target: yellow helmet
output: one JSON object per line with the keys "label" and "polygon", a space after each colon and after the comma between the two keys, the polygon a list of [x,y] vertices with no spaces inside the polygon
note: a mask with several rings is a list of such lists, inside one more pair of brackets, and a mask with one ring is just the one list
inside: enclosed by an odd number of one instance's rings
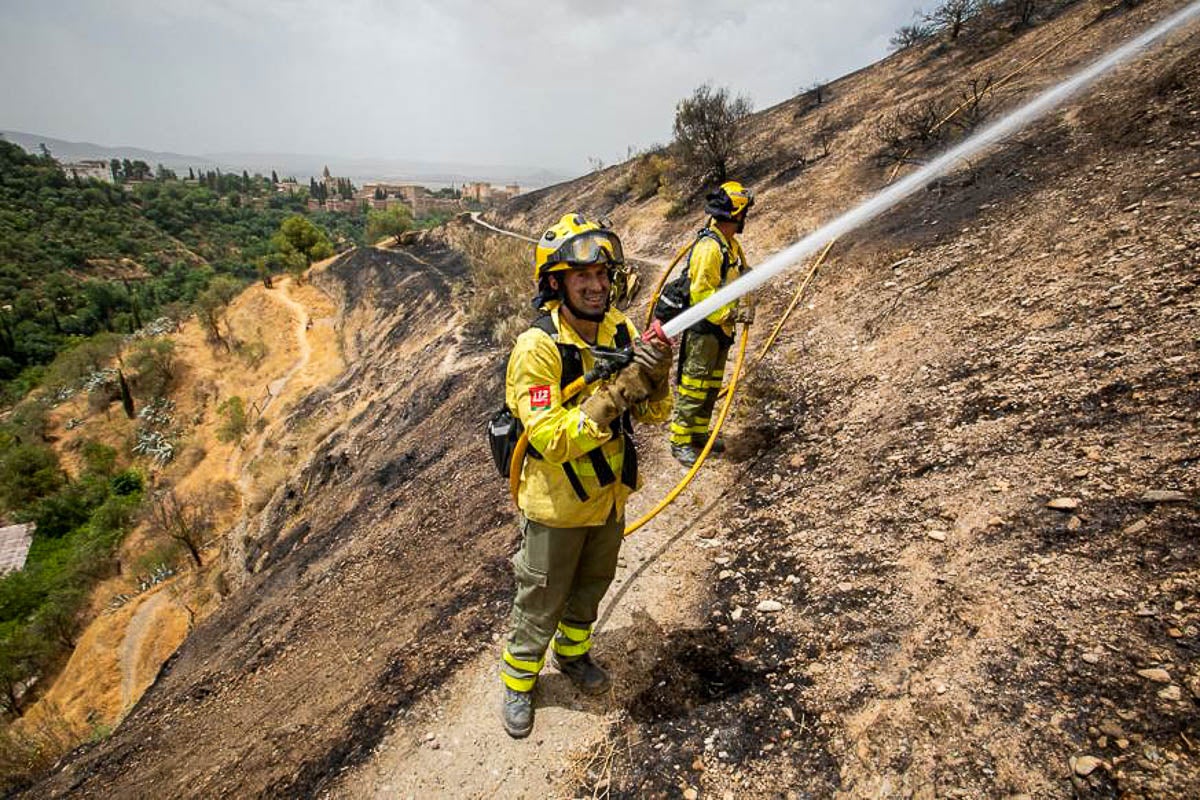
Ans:
{"label": "yellow helmet", "polygon": [[576,213],[565,215],[538,240],[535,250],[534,279],[538,284],[549,273],[602,263],[614,268],[624,265],[623,251],[619,238],[609,227],[607,223],[591,221]]}
{"label": "yellow helmet", "polygon": [[746,212],[754,203],[754,193],[736,181],[726,181],[716,190],[706,195],[705,212],[719,220],[734,221],[743,221]]}

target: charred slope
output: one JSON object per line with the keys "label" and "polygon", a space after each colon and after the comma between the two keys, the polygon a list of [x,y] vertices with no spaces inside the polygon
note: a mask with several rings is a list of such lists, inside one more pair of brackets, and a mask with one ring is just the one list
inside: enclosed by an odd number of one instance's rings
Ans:
{"label": "charred slope", "polygon": [[[614,733],[620,758],[606,786],[617,797],[674,797],[688,785],[713,796],[886,797],[1196,797],[1200,792],[1200,449],[1200,137],[1200,33],[1194,30],[1149,60],[950,179],[940,182],[838,247],[815,286],[808,311],[749,381],[745,420],[730,449],[750,467],[704,535],[721,545],[711,572],[713,627],[679,636]],[[790,296],[783,288],[765,295],[759,317],[771,321]]]}
{"label": "charred slope", "polygon": [[512,588],[503,557],[514,535],[506,505],[497,502],[498,482],[483,458],[477,432],[498,391],[499,371],[490,358],[458,359],[458,336],[448,300],[452,281],[464,273],[459,257],[448,249],[426,244],[398,252],[359,250],[334,264],[323,279],[342,300],[357,329],[344,332],[359,357],[338,386],[315,393],[293,413],[294,425],[323,414],[349,414],[348,421],[326,438],[300,473],[286,483],[252,523],[232,574],[244,569],[241,588],[190,636],[146,695],[110,739],[76,756],[34,792],[39,796],[312,796],[340,770],[364,757],[382,736],[393,715],[487,644]]}

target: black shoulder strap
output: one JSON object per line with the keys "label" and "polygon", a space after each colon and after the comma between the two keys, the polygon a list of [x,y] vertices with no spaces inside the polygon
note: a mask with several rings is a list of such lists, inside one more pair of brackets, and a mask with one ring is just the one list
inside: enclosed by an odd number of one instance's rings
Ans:
{"label": "black shoulder strap", "polygon": [[617,323],[616,330],[614,337],[614,344],[616,348],[621,349],[632,345],[632,336],[630,331],[628,322]]}
{"label": "black shoulder strap", "polygon": [[564,389],[572,382],[584,374],[582,360],[579,349],[571,345],[558,342],[559,333],[550,314],[543,314],[531,326],[546,333],[554,340],[559,352],[562,363],[562,373],[560,379],[560,389]]}
{"label": "black shoulder strap", "polygon": [[[581,351],[575,346],[558,342],[558,331],[551,315],[545,314],[538,318],[532,326],[550,335],[558,348],[562,362],[562,375],[560,379],[560,390],[584,374]],[[614,425],[614,432],[625,438],[625,460],[623,464],[621,481],[631,488],[636,488],[637,470],[637,457],[633,439],[629,432],[632,428],[630,416],[627,411]],[[607,486],[617,480],[599,447],[588,452],[587,456],[600,485]],[[562,465],[566,478],[580,501],[587,501],[589,497],[571,464],[567,462]],[[628,321],[617,322],[613,344],[619,348],[629,347],[633,339]],[[539,457],[534,450],[530,447],[530,454]]]}
{"label": "black shoulder strap", "polygon": [[703,238],[708,238],[715,242],[718,246],[722,256],[722,261],[720,269],[720,279],[721,285],[725,284],[729,268],[732,262],[732,256],[729,248],[718,234],[710,228],[706,227],[698,231],[696,239],[688,253],[687,265],[685,269],[690,268],[690,262],[695,245]]}

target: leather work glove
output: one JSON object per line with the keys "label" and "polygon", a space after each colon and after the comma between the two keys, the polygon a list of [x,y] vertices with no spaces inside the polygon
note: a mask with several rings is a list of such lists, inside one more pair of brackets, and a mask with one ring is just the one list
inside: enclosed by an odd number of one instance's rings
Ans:
{"label": "leather work glove", "polygon": [[648,396],[654,402],[665,398],[670,390],[668,382],[672,360],[672,351],[669,344],[652,344],[640,339],[635,342],[633,347],[635,364],[640,366],[651,383],[651,389]]}
{"label": "leather work glove", "polygon": [[749,326],[754,322],[755,316],[755,309],[753,304],[747,303],[740,304],[734,315],[734,322],[745,326]]}
{"label": "leather work glove", "polygon": [[580,406],[583,413],[600,427],[606,427],[626,410],[624,398],[615,388],[614,384],[606,383],[600,386],[593,393],[583,400]]}

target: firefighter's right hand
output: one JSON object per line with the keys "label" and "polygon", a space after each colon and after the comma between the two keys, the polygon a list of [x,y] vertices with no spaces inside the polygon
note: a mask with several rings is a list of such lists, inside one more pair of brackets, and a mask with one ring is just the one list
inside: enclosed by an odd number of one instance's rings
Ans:
{"label": "firefighter's right hand", "polygon": [[580,406],[583,413],[600,427],[607,427],[627,409],[620,395],[611,384],[604,384],[599,387],[589,396],[583,400]]}

